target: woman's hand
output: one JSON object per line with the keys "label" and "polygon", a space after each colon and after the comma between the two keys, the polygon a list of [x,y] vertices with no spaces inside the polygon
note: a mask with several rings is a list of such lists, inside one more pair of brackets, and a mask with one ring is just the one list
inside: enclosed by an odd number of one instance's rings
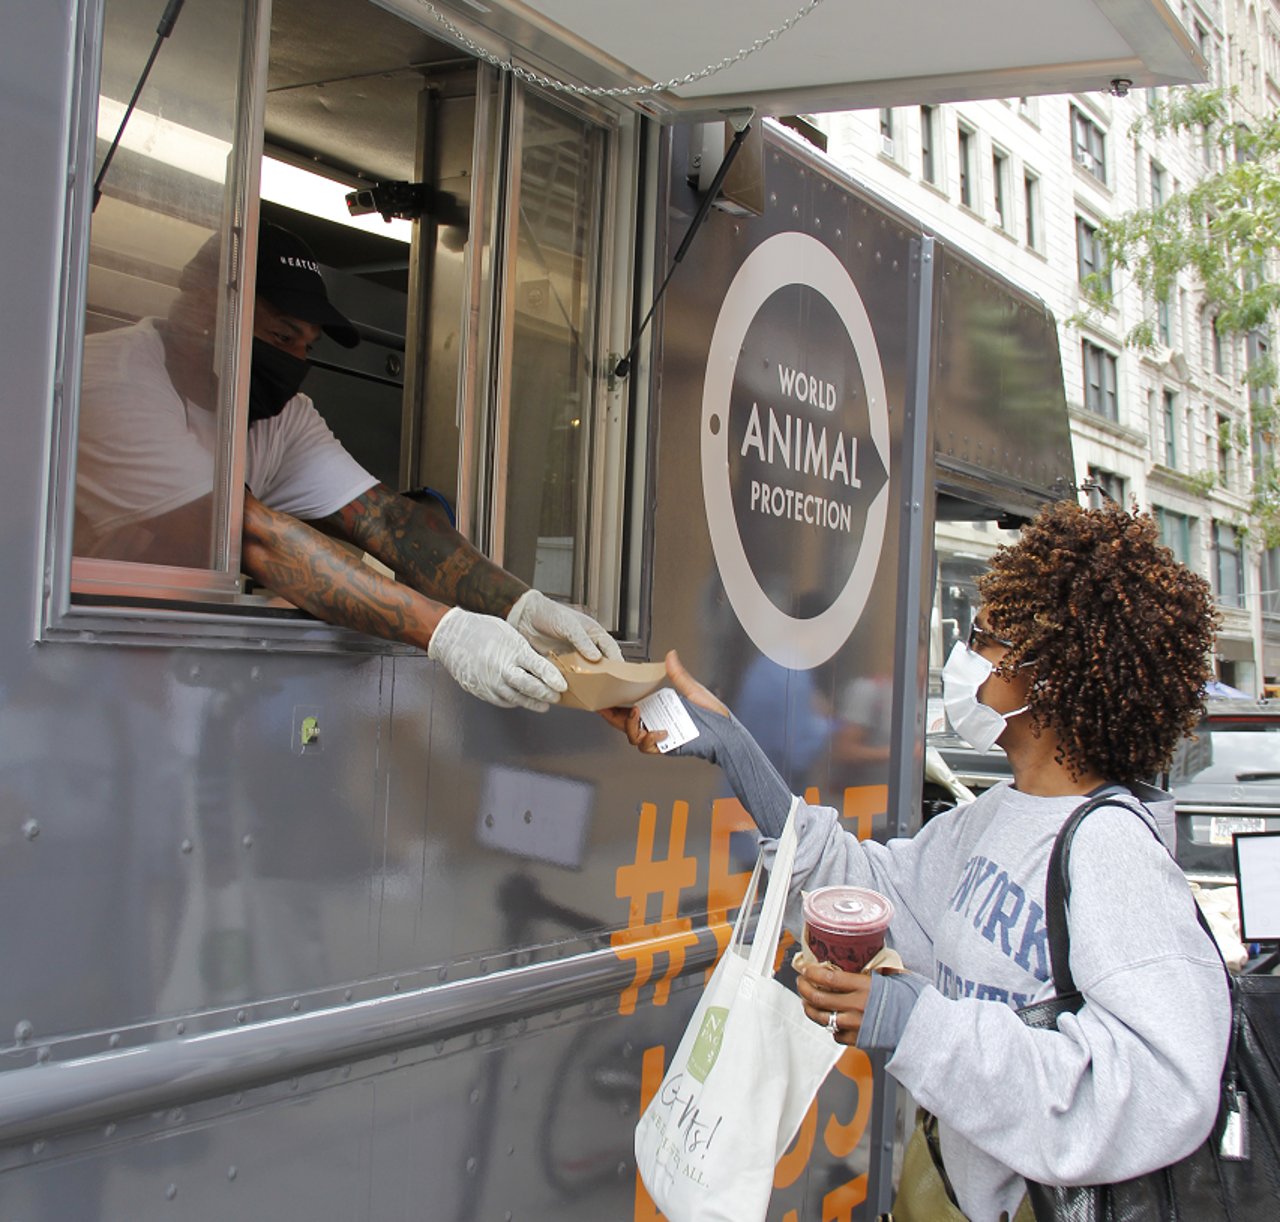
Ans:
{"label": "woman's hand", "polygon": [[797,979],[797,989],[804,1003],[805,1014],[813,1021],[825,1027],[832,1028],[831,1014],[835,1014],[833,1036],[838,1043],[851,1046],[856,1044],[868,1001],[872,981],[869,975],[844,971],[826,963],[807,965]]}
{"label": "woman's hand", "polygon": [[[729,714],[728,708],[683,667],[676,652],[672,649],[665,658],[667,675],[671,685],[677,693],[690,703],[727,718]],[[638,710],[634,708],[615,707],[601,711],[601,716],[613,726],[626,734],[629,742],[644,754],[659,754],[658,743],[666,737],[665,731],[650,731],[643,728]]]}

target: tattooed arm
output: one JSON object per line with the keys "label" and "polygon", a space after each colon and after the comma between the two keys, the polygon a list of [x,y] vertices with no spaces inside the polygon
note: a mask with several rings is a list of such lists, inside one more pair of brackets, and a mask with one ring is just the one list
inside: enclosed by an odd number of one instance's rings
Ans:
{"label": "tattooed arm", "polygon": [[528,586],[483,556],[451,525],[438,505],[418,502],[398,494],[380,483],[316,524],[358,546],[392,569],[402,582],[430,598],[490,615],[505,616]]}
{"label": "tattooed arm", "polygon": [[425,649],[464,690],[494,705],[545,711],[566,687],[564,677],[503,619],[457,607],[445,607],[408,586],[372,570],[346,548],[293,517],[271,510],[246,491],[242,540],[242,567],[253,577],[299,607],[328,622]]}
{"label": "tattooed arm", "polygon": [[255,580],[323,621],[427,649],[431,635],[448,608],[399,582],[388,579],[360,561],[358,556],[295,518],[268,508],[245,490],[241,565]]}

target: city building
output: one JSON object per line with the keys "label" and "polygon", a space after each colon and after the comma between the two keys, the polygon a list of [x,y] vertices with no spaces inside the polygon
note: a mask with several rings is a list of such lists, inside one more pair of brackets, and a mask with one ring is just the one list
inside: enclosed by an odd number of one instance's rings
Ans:
{"label": "city building", "polygon": [[[1271,447],[1270,435],[1252,431],[1247,369],[1270,354],[1270,335],[1220,336],[1192,273],[1183,273],[1168,298],[1156,302],[1116,272],[1114,309],[1083,320],[1082,280],[1103,267],[1098,225],[1103,219],[1160,202],[1220,164],[1224,151],[1195,133],[1162,136],[1134,126],[1164,90],[1127,90],[1120,81],[1111,93],[1073,94],[827,114],[811,118],[827,141],[827,155],[852,174],[1043,299],[1058,319],[1064,380],[1071,413],[1077,484],[1095,484],[1092,496],[1137,503],[1155,513],[1167,546],[1209,580],[1222,614],[1216,670],[1221,681],[1256,695],[1280,676],[1280,549],[1266,549],[1251,514],[1255,461]],[[1232,118],[1246,124],[1280,105],[1280,0],[1208,0],[1182,7],[1182,21],[1208,63],[1212,82],[1237,89]],[[941,620],[963,621],[974,596],[972,581],[1003,534],[995,523],[938,524]],[[1126,335],[1145,320],[1155,339],[1149,350],[1126,345]]]}

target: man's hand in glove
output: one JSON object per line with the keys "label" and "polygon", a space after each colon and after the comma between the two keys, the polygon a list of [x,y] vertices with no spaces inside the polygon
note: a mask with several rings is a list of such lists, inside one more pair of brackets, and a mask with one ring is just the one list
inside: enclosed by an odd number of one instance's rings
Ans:
{"label": "man's hand in glove", "polygon": [[530,589],[520,596],[508,613],[507,622],[525,639],[537,644],[539,638],[567,643],[590,662],[604,657],[620,661],[621,653],[616,642],[604,628],[592,618],[566,605],[554,601],[536,590]]}
{"label": "man's hand in glove", "polygon": [[499,707],[522,707],[541,713],[557,701],[568,684],[554,665],[539,655],[511,625],[499,618],[454,607],[441,618],[428,643],[428,656],[442,665],[465,691]]}

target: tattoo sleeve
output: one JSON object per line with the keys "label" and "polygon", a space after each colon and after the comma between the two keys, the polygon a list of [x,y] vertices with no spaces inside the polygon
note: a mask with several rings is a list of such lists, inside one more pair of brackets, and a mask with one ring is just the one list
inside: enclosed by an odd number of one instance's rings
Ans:
{"label": "tattoo sleeve", "polygon": [[379,484],[323,520],[322,525],[367,551],[394,571],[402,581],[433,600],[503,617],[528,586],[485,557],[450,524],[439,506],[410,500]]}
{"label": "tattoo sleeve", "polygon": [[246,491],[242,546],[242,566],[253,578],[297,606],[330,623],[425,649],[434,629],[447,608],[402,583],[390,580],[366,565],[348,549],[296,519],[269,509]]}

